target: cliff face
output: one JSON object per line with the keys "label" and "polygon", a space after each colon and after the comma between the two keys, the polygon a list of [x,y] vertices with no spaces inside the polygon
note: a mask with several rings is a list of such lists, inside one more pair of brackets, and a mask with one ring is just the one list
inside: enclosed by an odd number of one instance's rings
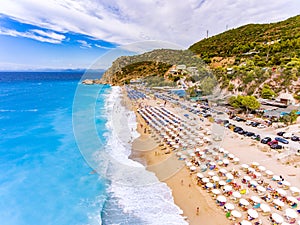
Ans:
{"label": "cliff face", "polygon": [[189,50],[180,50],[161,49],[155,50],[139,55],[133,56],[124,56],[120,57],[114,61],[112,65],[104,74],[101,79],[101,83],[107,83],[115,85],[118,85],[122,83],[131,79],[135,79],[140,78],[151,75],[163,75],[171,65],[175,65],[184,64],[187,66],[203,67],[204,63]]}

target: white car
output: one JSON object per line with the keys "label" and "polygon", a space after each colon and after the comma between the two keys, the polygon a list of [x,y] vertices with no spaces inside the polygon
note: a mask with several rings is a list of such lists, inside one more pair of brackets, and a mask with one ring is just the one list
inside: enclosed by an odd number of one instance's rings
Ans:
{"label": "white car", "polygon": [[245,124],[249,126],[251,125],[252,121],[248,120],[247,120]]}
{"label": "white car", "polygon": [[262,124],[260,124],[256,127],[261,129],[266,128],[266,125]]}

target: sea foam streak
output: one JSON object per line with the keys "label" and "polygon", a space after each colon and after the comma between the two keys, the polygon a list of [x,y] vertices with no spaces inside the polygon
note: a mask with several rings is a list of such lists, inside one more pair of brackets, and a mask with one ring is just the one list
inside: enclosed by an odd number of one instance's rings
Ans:
{"label": "sea foam streak", "polygon": [[118,87],[112,87],[111,93],[107,99],[106,104],[107,114],[108,118],[107,127],[110,132],[107,144],[106,151],[113,159],[109,164],[107,171],[107,175],[111,182],[109,189],[112,196],[117,199],[118,205],[122,208],[124,213],[129,213],[141,219],[146,224],[188,224],[181,215],[182,210],[174,204],[174,201],[170,190],[166,184],[159,181],[154,174],[146,170],[143,165],[128,158],[130,154],[132,140],[140,135],[136,131],[137,124],[134,112],[128,111],[125,107],[121,105],[121,89]]}

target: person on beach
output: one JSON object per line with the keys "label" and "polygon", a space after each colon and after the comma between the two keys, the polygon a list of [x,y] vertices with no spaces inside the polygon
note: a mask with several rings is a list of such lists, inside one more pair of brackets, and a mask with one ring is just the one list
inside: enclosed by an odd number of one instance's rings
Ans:
{"label": "person on beach", "polygon": [[196,215],[199,215],[200,208],[198,206],[196,210]]}

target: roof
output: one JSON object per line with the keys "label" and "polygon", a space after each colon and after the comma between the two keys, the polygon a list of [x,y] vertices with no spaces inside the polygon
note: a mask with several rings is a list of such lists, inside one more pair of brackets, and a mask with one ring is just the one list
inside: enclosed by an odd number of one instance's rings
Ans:
{"label": "roof", "polygon": [[281,99],[289,99],[293,100],[294,99],[292,94],[286,93],[281,93],[278,98]]}

